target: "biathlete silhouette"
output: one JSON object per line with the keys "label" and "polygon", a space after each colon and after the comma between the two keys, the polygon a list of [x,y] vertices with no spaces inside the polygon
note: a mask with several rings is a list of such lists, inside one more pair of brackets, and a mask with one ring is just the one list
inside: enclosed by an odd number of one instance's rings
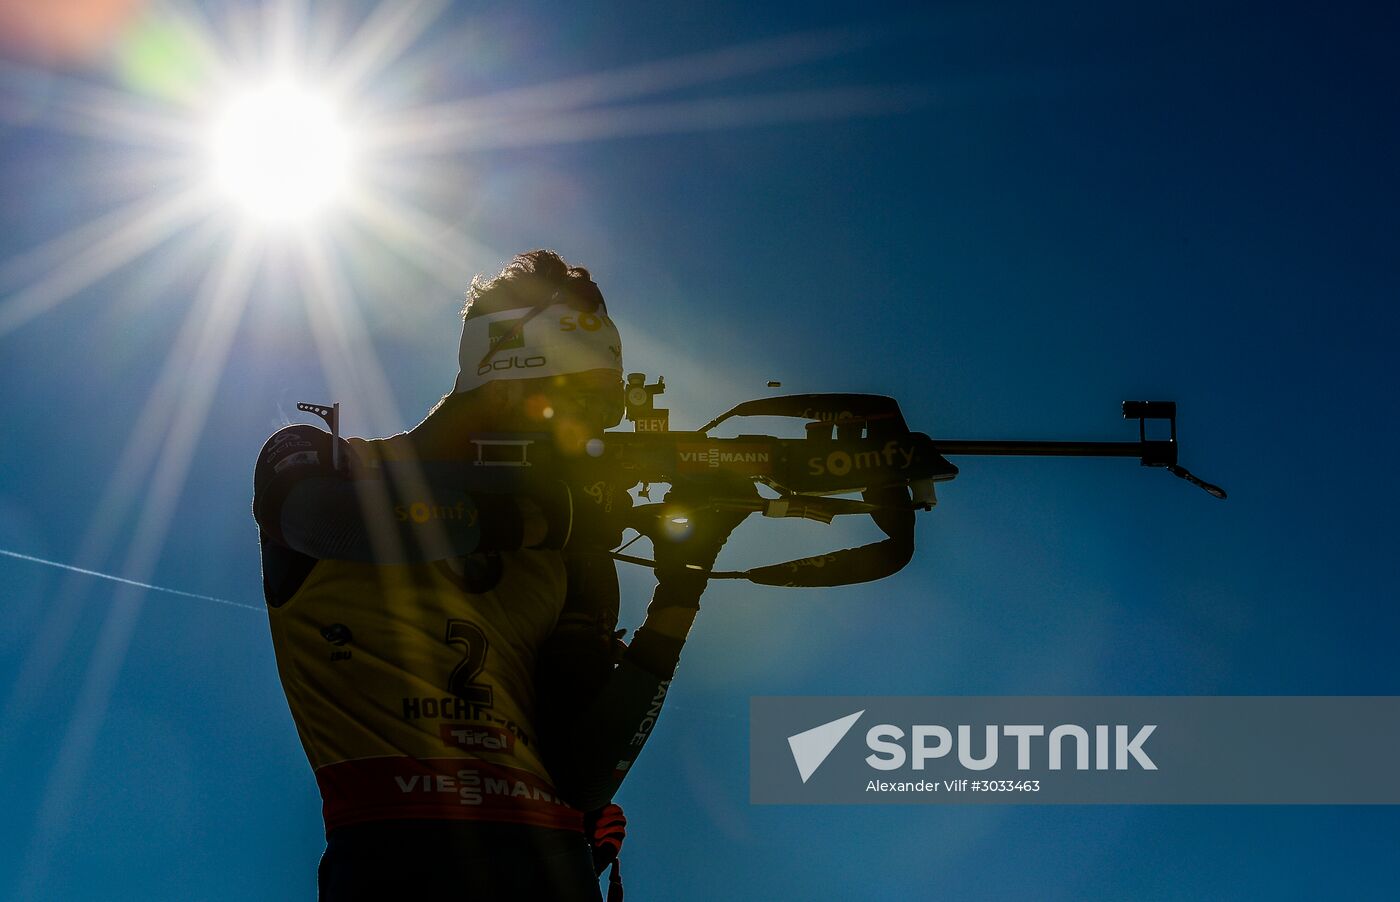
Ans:
{"label": "biathlete silhouette", "polygon": [[[317,873],[321,900],[495,898],[601,899],[599,877],[611,864],[610,897],[621,896],[616,859],[626,824],[612,798],[651,734],[720,548],[747,513],[706,504],[714,484],[672,484],[669,509],[686,513],[686,529],[654,543],[657,584],[644,621],[627,644],[618,628],[619,584],[612,556],[633,507],[624,481],[571,479],[567,462],[586,459],[591,444],[623,414],[622,342],[591,273],[545,249],[516,256],[495,278],[474,278],[464,307],[457,382],[415,428],[383,439],[346,439],[311,425],[290,425],[269,438],[256,463],[253,513],[260,530],[264,591],[281,683],[323,801],[327,845]],[[558,467],[481,466],[471,436],[532,434],[552,445]],[[724,490],[757,494],[747,479]]]}

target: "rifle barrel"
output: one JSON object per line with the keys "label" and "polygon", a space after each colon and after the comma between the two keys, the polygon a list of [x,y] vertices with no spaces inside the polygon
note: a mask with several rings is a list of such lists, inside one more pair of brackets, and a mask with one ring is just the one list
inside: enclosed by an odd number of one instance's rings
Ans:
{"label": "rifle barrel", "polygon": [[1123,457],[1143,457],[1147,443],[1140,442],[1021,441],[977,440],[934,440],[933,442],[938,452],[946,456],[972,455],[1019,456]]}

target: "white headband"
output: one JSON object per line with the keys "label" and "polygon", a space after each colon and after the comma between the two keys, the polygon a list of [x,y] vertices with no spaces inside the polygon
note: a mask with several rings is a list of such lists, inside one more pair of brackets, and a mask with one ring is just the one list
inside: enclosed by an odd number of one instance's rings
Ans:
{"label": "white headband", "polygon": [[467,319],[464,324],[459,350],[459,372],[453,392],[470,391],[490,381],[566,375],[601,369],[611,370],[622,376],[621,343],[618,331],[601,306],[594,312],[583,312],[564,304],[555,304],[544,309],[499,311]]}

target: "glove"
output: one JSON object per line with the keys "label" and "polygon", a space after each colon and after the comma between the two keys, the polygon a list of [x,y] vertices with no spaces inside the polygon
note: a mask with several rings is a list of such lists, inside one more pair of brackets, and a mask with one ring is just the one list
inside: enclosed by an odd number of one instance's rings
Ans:
{"label": "glove", "polygon": [[731,533],[754,509],[760,498],[752,482],[747,479],[726,477],[676,483],[664,498],[665,510],[662,522],[652,535],[657,577],[660,585],[689,590],[677,593],[678,599],[693,594],[695,606],[719,553]]}
{"label": "glove", "polygon": [[617,859],[625,837],[626,819],[621,807],[615,804],[610,804],[586,814],[584,820],[586,833],[592,855],[596,875],[601,875],[606,868]]}
{"label": "glove", "polygon": [[572,496],[573,524],[564,547],[591,549],[612,549],[621,544],[623,531],[632,507],[632,498],[624,485],[605,479],[595,479],[569,485],[568,489]]}

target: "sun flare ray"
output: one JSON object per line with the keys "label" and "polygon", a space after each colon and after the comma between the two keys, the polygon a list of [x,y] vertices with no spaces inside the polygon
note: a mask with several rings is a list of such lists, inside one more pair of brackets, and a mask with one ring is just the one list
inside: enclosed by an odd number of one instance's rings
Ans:
{"label": "sun flare ray", "polygon": [[[0,289],[9,289],[70,264],[73,258],[109,236],[125,232],[135,224],[152,219],[160,219],[171,202],[167,196],[137,198],[118,208],[104,213],[49,240],[11,257],[0,265]],[[0,312],[4,303],[0,302]]]}
{"label": "sun flare ray", "polygon": [[495,251],[477,242],[465,233],[411,205],[399,203],[384,195],[363,186],[347,195],[347,204],[354,213],[353,222],[369,229],[407,259],[446,285],[464,288],[470,273],[482,270],[499,256]]}
{"label": "sun flare ray", "polygon": [[873,29],[837,29],[790,34],[782,37],[613,69],[436,105],[415,108],[388,120],[381,131],[383,146],[418,151],[425,146],[439,146],[442,131],[465,130],[484,123],[579,111],[591,107],[808,63],[864,49],[881,36]]}
{"label": "sun flare ray", "polygon": [[408,50],[449,4],[443,0],[382,0],[353,36],[338,61],[332,84],[336,93],[349,94]]}
{"label": "sun flare ray", "polygon": [[334,255],[324,238],[302,232],[300,246],[308,292],[308,317],[329,359],[322,358],[340,374],[345,387],[363,406],[362,418],[373,434],[390,434],[402,428],[403,421],[388,380],[359,312],[350,300],[354,295],[334,260]]}
{"label": "sun flare ray", "polygon": [[516,122],[498,123],[455,130],[445,126],[435,141],[424,140],[417,149],[433,148],[440,152],[459,152],[464,150],[557,145],[644,135],[693,133],[883,115],[907,111],[932,99],[926,88],[850,87],[816,91],[796,91],[734,97],[721,97],[581,111]]}
{"label": "sun flare ray", "polygon": [[154,248],[193,220],[204,208],[204,200],[196,193],[187,191],[164,199],[130,218],[123,226],[104,235],[93,244],[52,270],[38,281],[0,301],[0,337],[49,310]]}
{"label": "sun flare ray", "polygon": [[83,91],[67,91],[48,114],[47,123],[52,128],[109,142],[151,147],[176,152],[195,143],[197,133],[191,127],[187,116],[164,106],[155,104],[133,96],[129,93],[84,86]]}

